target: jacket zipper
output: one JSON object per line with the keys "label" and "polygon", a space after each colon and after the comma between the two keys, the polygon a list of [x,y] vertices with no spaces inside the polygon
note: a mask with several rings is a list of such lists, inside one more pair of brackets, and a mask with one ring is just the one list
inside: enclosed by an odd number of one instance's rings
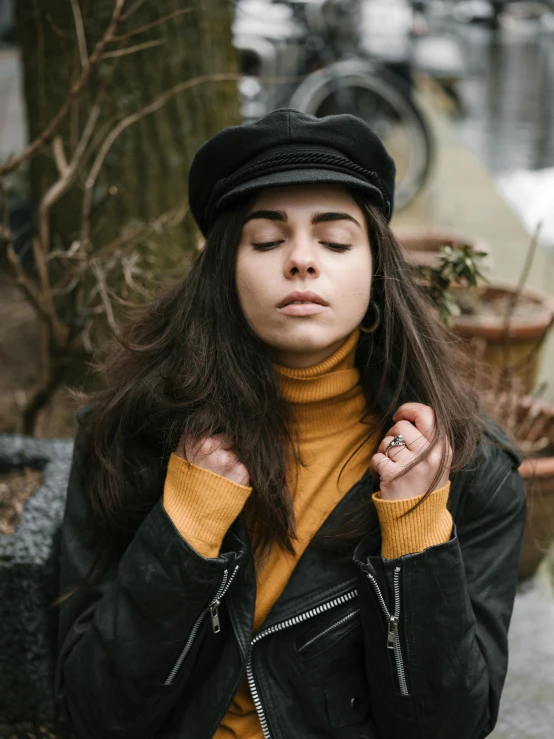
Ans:
{"label": "jacket zipper", "polygon": [[271,739],[268,723],[257,687],[255,681],[253,672],[252,653],[254,645],[266,636],[282,631],[287,628],[296,625],[324,612],[332,609],[350,601],[358,595],[358,589],[353,589],[343,595],[326,602],[314,608],[299,614],[298,615],[269,627],[257,633],[252,640],[250,654],[246,669],[247,679],[253,702],[256,709],[262,730],[264,739]]}
{"label": "jacket zipper", "polygon": [[374,587],[378,600],[388,622],[387,637],[387,648],[393,650],[401,695],[409,695],[405,674],[404,664],[401,649],[398,630],[400,614],[400,583],[399,581],[401,568],[398,565],[394,570],[394,593],[395,609],[394,614],[390,613],[385,602],[381,591],[375,578],[367,572],[365,574]]}
{"label": "jacket zipper", "polygon": [[215,596],[205,609],[199,615],[192,628],[186,643],[176,662],[163,685],[171,685],[184,660],[189,652],[193,644],[197,634],[207,614],[210,613],[213,631],[216,634],[220,632],[220,622],[218,613],[218,609],[224,596],[232,583],[239,568],[237,564],[229,577],[228,569],[224,571],[221,583]]}
{"label": "jacket zipper", "polygon": [[322,637],[344,624],[351,620],[360,613],[360,609],[356,609],[347,615],[337,622],[331,625],[323,631],[318,634],[311,639],[299,648],[298,651],[300,653],[304,650]]}

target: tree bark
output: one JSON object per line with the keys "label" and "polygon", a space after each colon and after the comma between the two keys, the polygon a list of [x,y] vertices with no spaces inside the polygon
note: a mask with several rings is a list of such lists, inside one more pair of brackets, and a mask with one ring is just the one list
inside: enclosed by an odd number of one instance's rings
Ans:
{"label": "tree bark", "polygon": [[[147,105],[160,94],[191,78],[220,73],[237,74],[238,64],[231,37],[232,5],[228,0],[128,0],[116,35],[123,36],[139,29],[145,29],[124,41],[111,42],[106,49],[110,53],[121,51],[123,46],[142,47],[130,54],[101,60],[79,97],[78,107],[65,118],[58,131],[63,141],[65,159],[69,162],[99,89],[109,80],[103,106],[95,131],[96,149],[116,123]],[[236,80],[204,83],[174,95],[159,109],[129,126],[116,138],[105,159],[94,188],[89,232],[91,247],[95,252],[115,240],[125,227],[154,220],[186,203],[188,170],[194,154],[203,141],[223,127],[241,122]],[[18,40],[21,48],[29,141],[39,136],[63,105],[82,68],[83,38],[79,46],[71,0],[33,0],[15,3]],[[46,342],[50,347],[50,368],[43,366],[39,385],[25,415],[26,432],[31,432],[39,410],[48,402],[52,390],[60,384],[78,385],[91,357],[71,339],[78,334],[89,317],[76,289],[55,297],[58,316],[69,329],[71,351],[58,349],[47,324],[43,324]],[[190,212],[182,222],[160,233],[149,232],[147,245],[154,256],[152,274],[177,262],[183,270],[196,247],[197,233]],[[67,249],[81,235],[83,195],[85,178],[82,174],[50,211],[50,249]],[[79,0],[86,48],[89,56],[109,25],[116,0]],[[54,159],[52,143],[30,159],[30,187],[34,208],[59,176]],[[60,266],[51,263],[49,268],[59,276]]]}
{"label": "tree bark", "polygon": [[[118,138],[107,156],[95,189],[92,224],[93,243],[97,247],[116,237],[123,226],[135,220],[150,220],[182,202],[187,195],[187,174],[193,155],[202,142],[222,127],[240,122],[236,81],[206,83],[178,94],[159,110],[126,129]],[[214,73],[237,71],[237,61],[231,38],[231,4],[226,0],[146,0],[119,26],[120,35],[151,24],[171,14],[190,7],[190,12],[175,17],[130,38],[126,45],[135,46],[153,42],[158,44],[119,58],[97,128],[101,130],[146,105],[159,94],[188,79]],[[22,52],[29,139],[38,136],[61,106],[81,67],[70,0],[33,0],[16,4],[17,30]],[[82,193],[82,181],[72,188],[53,209],[51,225],[54,241],[66,248],[79,235]],[[113,12],[114,0],[79,0],[89,54],[106,28]],[[31,188],[35,204],[56,178],[51,146],[47,148],[31,161]],[[81,131],[92,101],[114,60],[104,60],[93,75],[80,99],[78,127]],[[61,127],[68,159],[71,153],[71,139],[75,140],[75,117],[69,116]],[[180,228],[166,241],[182,248],[188,246],[187,229]],[[126,12],[137,2],[128,0]],[[112,43],[109,50],[116,51],[120,45]]]}

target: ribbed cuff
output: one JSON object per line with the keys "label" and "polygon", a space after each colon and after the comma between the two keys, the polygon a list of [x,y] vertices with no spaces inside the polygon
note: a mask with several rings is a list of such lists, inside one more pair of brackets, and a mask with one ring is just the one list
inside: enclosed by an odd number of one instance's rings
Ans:
{"label": "ribbed cuff", "polygon": [[164,508],[183,537],[202,557],[211,558],[219,556],[222,541],[226,533],[244,506],[253,488],[241,485],[213,472],[198,466],[183,459],[175,454],[171,454],[164,485],[163,502]]}
{"label": "ribbed cuff", "polygon": [[445,486],[432,492],[416,510],[401,518],[402,514],[411,509],[424,496],[398,500],[383,500],[380,496],[380,491],[373,494],[372,498],[375,504],[380,522],[382,539],[382,547],[381,554],[384,558],[393,559],[407,554],[421,552],[427,547],[448,542],[451,536],[453,521],[450,513],[446,508],[450,486],[450,480]]}

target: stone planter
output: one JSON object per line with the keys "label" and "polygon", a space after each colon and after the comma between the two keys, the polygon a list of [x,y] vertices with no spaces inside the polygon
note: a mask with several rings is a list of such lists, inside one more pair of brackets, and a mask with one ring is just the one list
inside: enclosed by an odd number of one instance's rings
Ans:
{"label": "stone planter", "polygon": [[[475,314],[465,314],[455,318],[452,325],[453,331],[460,337],[468,342],[468,349],[484,366],[485,371],[482,375],[479,383],[485,390],[494,386],[500,372],[505,368],[509,371],[511,383],[514,375],[519,378],[522,393],[530,393],[535,386],[540,362],[542,346],[549,330],[554,322],[554,300],[539,291],[524,288],[518,299],[517,310],[511,317],[506,328],[504,311],[496,314],[492,311],[478,309]],[[496,283],[472,288],[471,293],[484,306],[508,298],[513,294],[515,288],[510,285]]]}
{"label": "stone planter", "polygon": [[484,240],[461,231],[442,228],[428,228],[424,229],[406,228],[393,228],[394,234],[404,251],[407,260],[418,265],[430,266],[434,267],[438,265],[438,257],[442,246],[449,246],[453,247],[460,244],[471,244],[475,251],[482,251],[489,255],[490,251],[488,245]]}
{"label": "stone planter", "polygon": [[18,435],[0,435],[0,471],[7,472],[28,467],[43,470],[43,481],[41,486],[25,504],[19,524],[13,534],[0,534],[0,692],[0,726],[11,725],[21,721],[50,721],[58,718],[59,711],[54,694],[54,670],[56,647],[57,611],[50,606],[58,593],[58,535],[63,517],[67,483],[74,441],[51,439],[36,439]]}

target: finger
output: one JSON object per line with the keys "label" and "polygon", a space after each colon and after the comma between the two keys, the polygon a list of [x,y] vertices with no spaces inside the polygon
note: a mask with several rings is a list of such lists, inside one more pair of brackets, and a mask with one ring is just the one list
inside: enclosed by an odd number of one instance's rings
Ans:
{"label": "finger", "polygon": [[407,447],[412,451],[421,451],[428,443],[426,437],[418,430],[414,424],[407,420],[400,420],[391,427],[387,433],[387,436],[393,437],[397,435],[402,435]]}
{"label": "finger", "polygon": [[402,420],[406,420],[412,422],[420,432],[424,435],[427,440],[431,439],[433,435],[435,426],[435,415],[433,409],[429,406],[419,403],[406,403],[399,407],[393,417],[394,422],[398,422]]}
{"label": "finger", "polygon": [[392,446],[386,452],[386,447],[388,444],[394,437],[386,437],[382,445],[378,451],[381,454],[386,458],[388,458],[398,463],[402,466],[409,464],[412,460],[415,454],[409,450],[406,445]]}
{"label": "finger", "polygon": [[395,447],[391,447],[388,451],[385,456],[394,461],[397,456],[402,455],[401,459],[395,461],[400,461],[406,463],[407,461],[407,455],[411,454],[407,446],[399,446]]}
{"label": "finger", "polygon": [[[386,449],[390,442],[392,442],[395,437],[388,434],[382,441],[378,447],[378,451],[386,456],[387,456]],[[402,448],[402,449],[406,448],[404,444],[404,446],[392,447],[389,449],[389,453],[394,448]]]}
{"label": "finger", "polygon": [[225,445],[226,438],[224,434],[209,435],[205,435],[195,440],[192,440],[190,449],[192,457],[196,458],[198,460],[205,460],[215,453],[221,454],[222,452],[229,453],[229,449]]}
{"label": "finger", "polygon": [[383,473],[383,468],[387,466],[387,463],[391,463],[393,461],[384,455],[384,454],[378,453],[372,457],[370,464],[370,469],[376,477]]}
{"label": "finger", "polygon": [[231,450],[233,445],[232,441],[228,434],[224,432],[220,432],[213,435],[210,438],[220,443],[217,448],[221,448],[227,451]]}
{"label": "finger", "polygon": [[[393,435],[391,430],[379,445],[377,450],[390,457],[390,453],[394,450],[406,449],[411,452],[420,452],[423,445],[429,443],[425,437],[413,426],[410,423],[411,428],[407,430],[407,434],[406,435],[400,432],[397,432]],[[405,444],[392,444],[387,454],[387,448],[391,442],[395,440],[397,436],[402,436],[402,440]]]}

